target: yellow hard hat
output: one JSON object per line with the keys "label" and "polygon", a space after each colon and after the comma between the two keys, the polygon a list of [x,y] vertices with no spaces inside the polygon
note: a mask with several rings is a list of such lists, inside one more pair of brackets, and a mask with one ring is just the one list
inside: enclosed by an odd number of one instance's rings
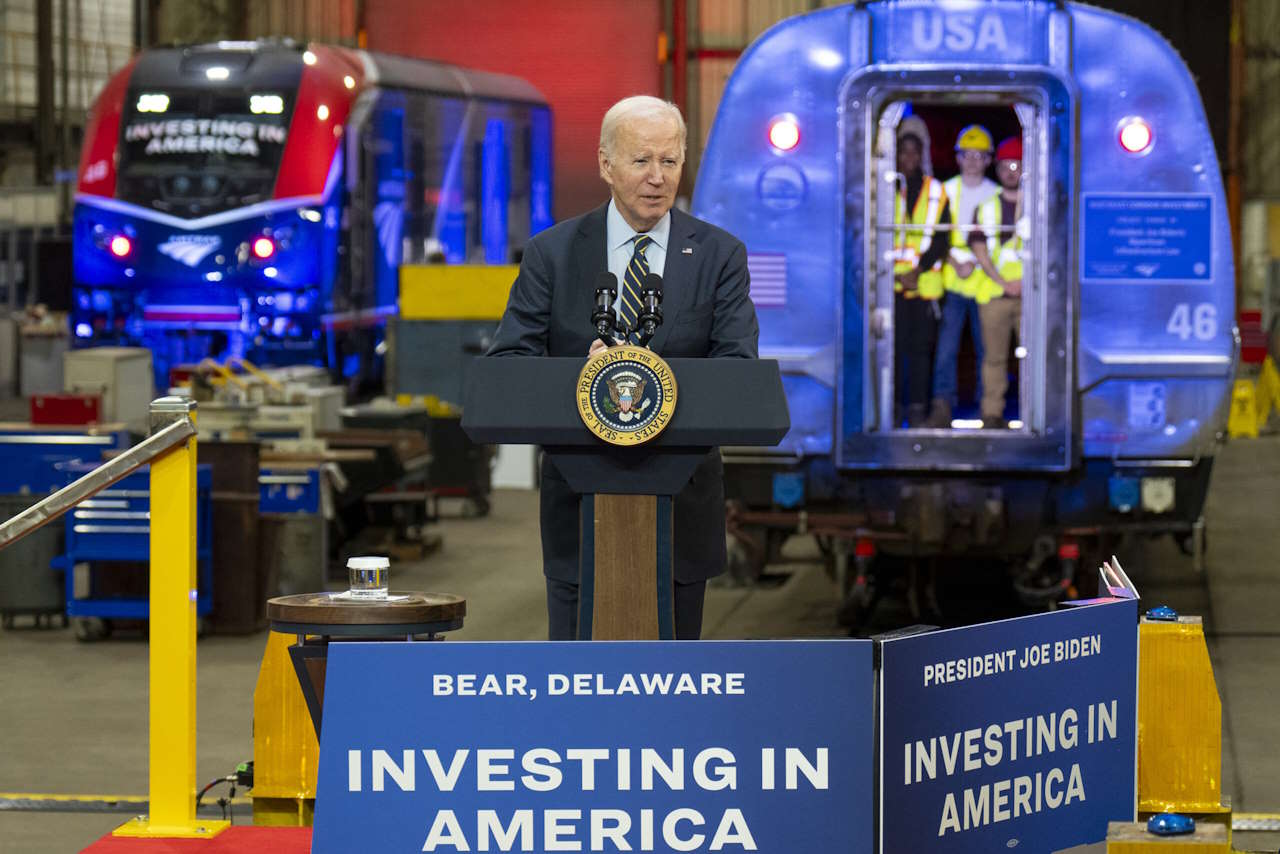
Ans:
{"label": "yellow hard hat", "polygon": [[955,146],[956,151],[970,150],[990,153],[993,149],[993,142],[990,133],[980,125],[975,124],[966,127],[962,130],[957,138]]}

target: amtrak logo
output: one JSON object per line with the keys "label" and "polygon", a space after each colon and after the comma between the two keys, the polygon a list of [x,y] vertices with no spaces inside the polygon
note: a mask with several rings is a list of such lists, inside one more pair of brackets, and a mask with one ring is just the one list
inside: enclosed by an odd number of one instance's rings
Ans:
{"label": "amtrak logo", "polygon": [[211,253],[221,246],[221,238],[215,235],[172,235],[166,242],[158,245],[158,250],[165,255],[190,267],[195,267]]}
{"label": "amtrak logo", "polygon": [[632,445],[641,444],[655,437],[667,426],[674,411],[677,388],[670,367],[656,354],[645,348],[623,346],[605,349],[589,360],[579,376],[577,393],[579,413],[587,427],[601,439],[613,445]]}

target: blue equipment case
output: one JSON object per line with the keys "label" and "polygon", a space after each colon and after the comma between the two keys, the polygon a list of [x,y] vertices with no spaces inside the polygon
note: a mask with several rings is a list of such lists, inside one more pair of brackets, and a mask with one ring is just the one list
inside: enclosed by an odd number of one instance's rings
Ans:
{"label": "blue equipment case", "polygon": [[[52,566],[65,570],[66,614],[76,621],[77,637],[85,641],[109,633],[108,619],[148,619],[149,603],[147,598],[96,595],[94,562],[148,562],[150,555],[150,528],[149,467],[144,467],[77,506],[67,517],[65,539],[65,553],[52,561]],[[212,611],[212,466],[197,465],[197,542],[198,582],[197,615],[204,618]],[[83,562],[90,563],[89,594],[86,598],[76,598],[74,566]],[[68,483],[90,471],[94,465],[71,464],[64,467]],[[104,622],[93,624],[94,617]]]}

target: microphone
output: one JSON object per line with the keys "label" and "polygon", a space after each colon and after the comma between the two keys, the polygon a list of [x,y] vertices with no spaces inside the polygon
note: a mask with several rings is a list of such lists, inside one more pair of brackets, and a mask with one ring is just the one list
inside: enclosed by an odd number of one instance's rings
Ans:
{"label": "microphone", "polygon": [[641,296],[642,308],[637,317],[637,324],[640,329],[645,343],[653,337],[663,320],[661,305],[662,301],[662,277],[655,273],[650,273],[645,276],[642,287]]}
{"label": "microphone", "polygon": [[607,270],[597,274],[595,286],[595,301],[591,322],[601,340],[613,346],[617,323],[617,316],[613,306],[617,297],[617,278]]}

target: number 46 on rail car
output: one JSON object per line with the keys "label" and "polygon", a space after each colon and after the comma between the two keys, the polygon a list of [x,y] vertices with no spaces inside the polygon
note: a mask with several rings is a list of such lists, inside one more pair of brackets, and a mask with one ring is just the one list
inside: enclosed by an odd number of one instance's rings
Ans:
{"label": "number 46 on rail car", "polygon": [[331,45],[235,41],[144,51],[111,78],[91,109],[81,161],[74,219],[74,288],[72,326],[77,346],[125,343],[151,347],[162,383],[168,364],[236,354],[267,365],[324,364],[348,377],[375,374],[387,317],[395,311],[401,262],[511,263],[531,235],[551,224],[551,117],[543,96],[521,79]]}
{"label": "number 46 on rail car", "polygon": [[[1199,527],[1213,455],[1228,413],[1234,362],[1234,272],[1226,200],[1214,147],[1194,80],[1170,44],[1139,21],[1082,4],[1041,0],[932,3],[882,0],[817,11],[779,23],[744,52],[725,88],[698,175],[692,209],[745,241],[761,328],[760,352],[782,363],[793,427],[774,458],[726,456],[728,491],[741,512],[730,517],[749,576],[785,535],[806,529],[849,544],[859,557],[890,551],[922,559],[969,554],[1028,559],[1020,590],[1028,599],[1062,597],[1080,551],[1120,531],[1169,532],[1189,538]],[[995,262],[1011,249],[1020,269],[1021,297],[1003,334],[983,342],[988,303],[1014,307],[1010,293],[954,288],[978,251],[975,239]],[[1007,138],[1022,179],[999,185],[991,150]],[[927,402],[942,397],[944,422],[910,417],[912,382]],[[901,275],[939,239],[950,244],[917,283]],[[989,376],[1010,389],[991,412],[974,411]],[[898,358],[922,341],[926,359]],[[847,573],[846,592],[858,596],[858,572]],[[904,210],[914,181],[918,214]],[[980,165],[965,179],[961,159]]]}

